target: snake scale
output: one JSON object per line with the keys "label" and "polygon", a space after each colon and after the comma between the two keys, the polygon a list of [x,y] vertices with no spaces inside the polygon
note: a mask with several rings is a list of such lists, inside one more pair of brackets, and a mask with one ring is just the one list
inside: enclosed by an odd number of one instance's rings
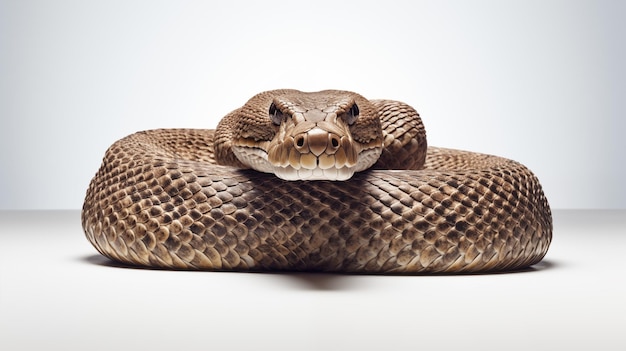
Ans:
{"label": "snake scale", "polygon": [[106,152],[101,167],[89,185],[82,211],[82,224],[87,238],[102,255],[125,264],[173,269],[255,271],[315,271],[365,273],[447,273],[516,270],[538,263],[545,256],[552,238],[552,214],[537,177],[522,164],[501,157],[443,148],[427,147],[425,129],[417,112],[405,103],[389,100],[369,100],[356,93],[330,90],[312,93],[289,90],[274,90],[257,94],[241,107],[224,117],[215,130],[191,129],[164,129],[141,131],[115,142]]}

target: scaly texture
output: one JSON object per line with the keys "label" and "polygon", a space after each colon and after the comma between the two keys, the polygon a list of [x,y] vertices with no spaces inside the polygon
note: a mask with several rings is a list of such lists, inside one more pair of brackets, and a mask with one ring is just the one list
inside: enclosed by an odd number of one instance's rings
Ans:
{"label": "scaly texture", "polygon": [[[537,178],[524,165],[500,157],[432,147],[427,150],[423,127],[416,113],[408,105],[388,100],[374,100],[371,105],[380,118],[386,147],[374,169],[357,173],[347,181],[287,181],[270,174],[215,164],[217,152],[236,166],[244,166],[227,150],[230,146],[214,149],[214,139],[231,140],[234,132],[219,127],[217,136],[212,130],[163,129],[139,132],[116,142],[107,151],[102,165],[88,188],[82,214],[82,223],[87,237],[100,253],[114,260],[133,265],[182,269],[262,271],[271,270],[353,272],[369,273],[476,272],[519,269],[539,262],[547,252],[552,237],[552,221],[549,207]],[[225,118],[233,120],[240,110],[267,110],[269,103],[258,108],[253,100]]]}

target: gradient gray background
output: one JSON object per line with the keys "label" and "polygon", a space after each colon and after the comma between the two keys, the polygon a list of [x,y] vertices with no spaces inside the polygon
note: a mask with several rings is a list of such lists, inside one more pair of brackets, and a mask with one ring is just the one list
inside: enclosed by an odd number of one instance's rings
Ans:
{"label": "gradient gray background", "polygon": [[136,130],[164,127],[213,128],[221,117],[261,90],[290,87],[308,91],[332,88],[353,90],[371,98],[393,98],[410,103],[421,112],[431,144],[496,154],[522,161],[538,175],[553,208],[626,208],[624,120],[626,1],[319,1],[305,2],[275,1],[242,2],[192,1],[0,1],[0,209],[79,209],[87,186],[109,144]]}

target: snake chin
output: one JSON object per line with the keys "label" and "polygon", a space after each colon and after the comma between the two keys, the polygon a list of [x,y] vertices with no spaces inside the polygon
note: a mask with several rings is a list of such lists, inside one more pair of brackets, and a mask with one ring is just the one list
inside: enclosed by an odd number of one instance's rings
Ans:
{"label": "snake chin", "polygon": [[321,180],[342,181],[350,179],[354,173],[354,170],[347,167],[322,169],[318,167],[311,169],[302,168],[296,169],[290,166],[285,167],[277,167],[273,173],[278,177],[284,180],[290,181],[303,180]]}
{"label": "snake chin", "polygon": [[367,149],[360,152],[356,164],[351,165],[345,164],[340,167],[335,166],[327,167],[319,167],[319,160],[316,167],[307,167],[300,165],[280,164],[276,165],[271,163],[268,159],[268,153],[262,149],[240,146],[235,146],[232,151],[240,161],[256,171],[267,173],[271,173],[284,180],[290,181],[303,180],[319,180],[342,181],[350,179],[355,173],[370,168],[378,159],[381,153],[381,149]]}

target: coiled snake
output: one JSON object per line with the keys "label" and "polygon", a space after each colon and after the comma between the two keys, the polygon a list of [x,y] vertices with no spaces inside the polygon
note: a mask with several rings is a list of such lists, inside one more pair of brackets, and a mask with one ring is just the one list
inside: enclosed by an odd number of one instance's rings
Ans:
{"label": "coiled snake", "polygon": [[88,187],[82,213],[82,224],[88,240],[106,257],[126,264],[177,269],[264,271],[271,270],[378,273],[433,272],[477,272],[520,269],[537,263],[545,256],[552,238],[552,221],[550,209],[537,178],[523,165],[505,158],[456,150],[427,147],[424,128],[417,112],[405,103],[387,100],[368,100],[356,93],[341,91],[301,92],[293,90],[275,90],[258,94],[222,119],[216,130],[166,129],[137,132],[114,143],[106,152],[103,163]]}

